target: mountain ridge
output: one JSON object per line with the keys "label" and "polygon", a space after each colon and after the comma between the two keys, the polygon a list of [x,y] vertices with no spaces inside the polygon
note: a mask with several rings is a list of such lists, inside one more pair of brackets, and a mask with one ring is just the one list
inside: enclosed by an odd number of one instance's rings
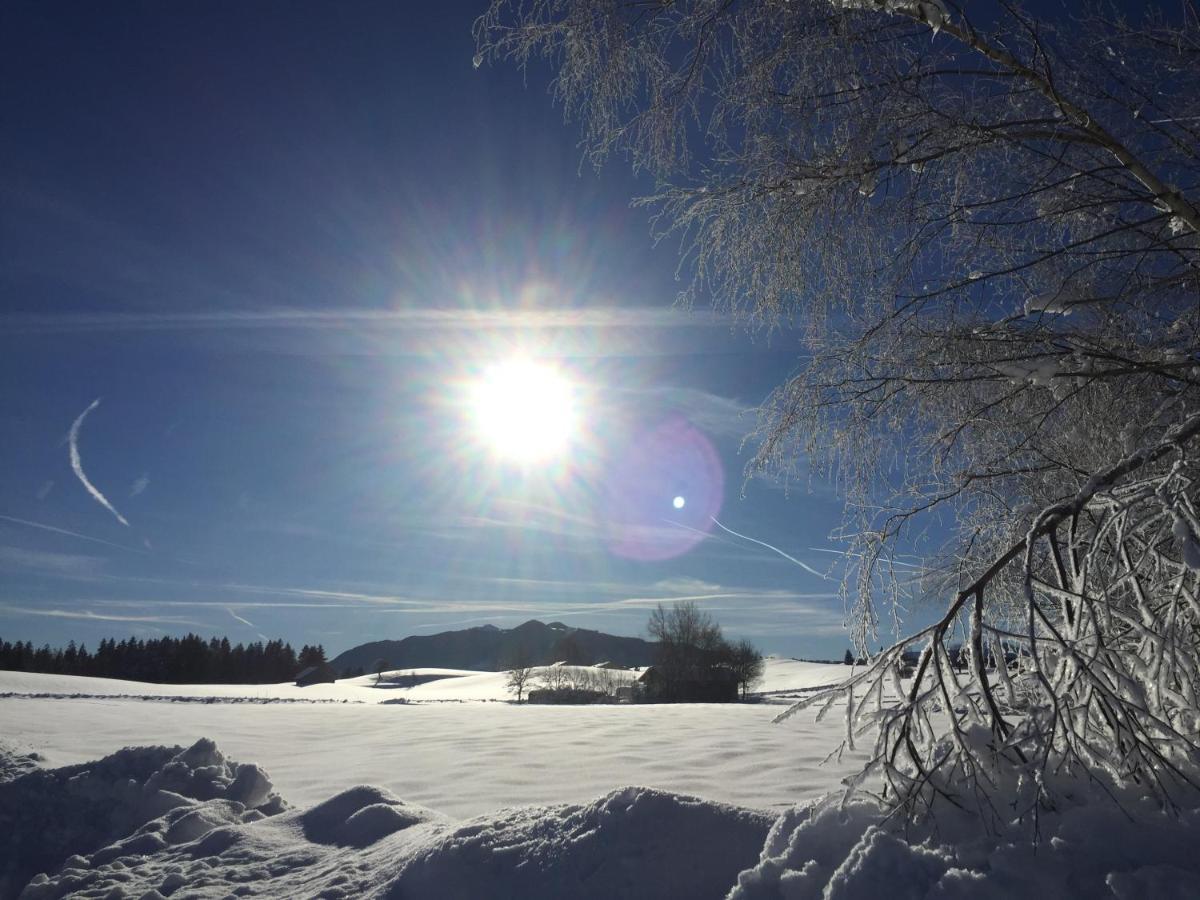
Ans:
{"label": "mountain ridge", "polygon": [[570,627],[560,622],[545,623],[532,619],[511,629],[500,629],[492,624],[428,635],[411,635],[398,640],[380,640],[357,645],[335,656],[330,662],[335,671],[343,674],[374,671],[377,660],[385,660],[389,669],[428,667],[458,668],[484,671],[502,671],[513,652],[524,648],[534,665],[562,661],[577,664],[588,664],[607,661],[626,666],[643,666],[653,664],[656,645],[640,638],[612,635],[594,630]]}

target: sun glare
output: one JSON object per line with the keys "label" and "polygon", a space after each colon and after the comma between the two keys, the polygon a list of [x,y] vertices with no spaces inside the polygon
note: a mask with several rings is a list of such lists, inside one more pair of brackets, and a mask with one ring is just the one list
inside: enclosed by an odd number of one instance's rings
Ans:
{"label": "sun glare", "polygon": [[514,358],[491,365],[471,386],[469,403],[471,417],[478,439],[496,456],[513,462],[532,463],[548,460],[562,453],[570,443],[577,430],[576,390],[571,381],[555,366],[523,358]]}

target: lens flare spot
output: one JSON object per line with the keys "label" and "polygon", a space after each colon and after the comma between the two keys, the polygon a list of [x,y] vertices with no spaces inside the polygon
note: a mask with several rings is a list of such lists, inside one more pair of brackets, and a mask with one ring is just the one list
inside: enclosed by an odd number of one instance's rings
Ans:
{"label": "lens flare spot", "polygon": [[722,505],[724,492],[724,471],[719,455],[709,439],[682,416],[672,415],[654,426],[633,434],[628,444],[615,454],[606,474],[599,505],[608,534],[608,547],[615,556],[641,561],[660,561],[682,556],[705,539]]}

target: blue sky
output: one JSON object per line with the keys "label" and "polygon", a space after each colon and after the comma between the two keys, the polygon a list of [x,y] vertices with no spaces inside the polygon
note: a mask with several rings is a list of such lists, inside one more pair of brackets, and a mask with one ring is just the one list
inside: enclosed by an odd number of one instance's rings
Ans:
{"label": "blue sky", "polygon": [[[677,245],[652,246],[645,213],[628,204],[645,187],[617,165],[597,174],[580,163],[577,132],[548,101],[544,72],[472,66],[474,4],[206,2],[93,4],[13,3],[0,16],[0,457],[0,636],[39,643],[193,631],[245,641],[274,636],[339,651],[364,641],[487,623],[508,627],[534,617],[626,634],[642,634],[650,604],[693,597],[735,636],[748,636],[769,652],[838,657],[847,644],[836,585],[710,523],[770,543],[824,572],[841,507],[827,487],[742,481],[754,406],[796,366],[797,343],[786,334],[748,334],[706,310],[675,310]],[[570,384],[580,426],[566,450],[534,464],[500,457],[477,428],[470,391],[497,363],[517,354],[535,358]],[[98,399],[76,429],[79,469],[112,509],[90,493],[71,463],[71,426]]]}

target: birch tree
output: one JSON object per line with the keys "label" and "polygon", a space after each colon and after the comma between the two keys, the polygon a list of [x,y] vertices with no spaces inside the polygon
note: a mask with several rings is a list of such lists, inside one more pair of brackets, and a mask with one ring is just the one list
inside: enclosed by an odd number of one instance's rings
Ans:
{"label": "birch tree", "polygon": [[[1166,805],[1196,780],[1200,641],[1200,548],[1196,510],[1200,303],[1200,14],[1194,1],[1129,19],[1099,4],[1039,17],[1008,1],[977,8],[936,0],[687,0],[653,3],[630,0],[495,0],[476,24],[477,66],[489,59],[553,67],[552,96],[582,129],[585,158],[598,166],[615,156],[654,181],[645,203],[658,236],[681,242],[682,303],[710,302],[780,340],[797,340],[798,371],[762,407],[752,468],[788,472],[802,459],[836,482],[847,501],[845,594],[860,655],[914,595],[945,605],[943,619],[880,654],[841,691],[810,702],[848,701],[848,734],[874,729],[876,751],[867,773],[882,776],[887,794],[914,811],[986,786],[997,765],[1037,772],[1080,767],[1143,785]],[[950,524],[951,538],[935,549],[920,539],[933,517]],[[900,683],[901,654],[922,650],[912,681]],[[920,546],[922,578],[896,554]],[[967,673],[952,666],[952,641],[968,648]]]}

